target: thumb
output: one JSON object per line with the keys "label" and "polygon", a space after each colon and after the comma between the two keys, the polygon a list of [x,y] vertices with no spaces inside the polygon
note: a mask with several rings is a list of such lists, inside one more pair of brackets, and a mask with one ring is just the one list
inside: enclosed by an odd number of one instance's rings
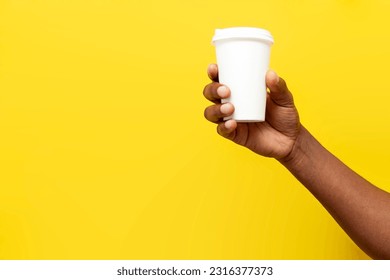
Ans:
{"label": "thumb", "polygon": [[286,82],[276,74],[273,70],[269,70],[266,75],[266,84],[268,88],[270,91],[270,97],[273,102],[280,106],[285,107],[292,107],[294,106],[293,97],[291,93],[287,87]]}

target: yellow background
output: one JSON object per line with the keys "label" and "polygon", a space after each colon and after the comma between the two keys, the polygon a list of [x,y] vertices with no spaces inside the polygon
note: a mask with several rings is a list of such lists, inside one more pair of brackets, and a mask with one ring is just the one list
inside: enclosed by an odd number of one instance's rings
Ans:
{"label": "yellow background", "polygon": [[257,26],[270,30],[275,37],[270,66],[283,76],[293,92],[302,122],[325,146],[365,178],[390,191],[388,166],[390,135],[390,87],[389,83],[390,45],[390,2],[385,0],[261,1],[109,0],[0,0],[0,259],[364,259],[368,258],[349,238],[315,199],[275,160],[261,157],[218,136],[214,125],[203,119],[203,109],[209,104],[202,96],[203,87],[209,82],[206,73],[207,64],[215,61],[215,51],[210,42],[215,28],[235,26]]}

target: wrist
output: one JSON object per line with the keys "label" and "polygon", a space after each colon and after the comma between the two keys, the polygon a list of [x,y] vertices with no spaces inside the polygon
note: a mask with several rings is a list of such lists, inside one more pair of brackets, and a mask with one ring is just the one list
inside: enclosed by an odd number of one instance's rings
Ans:
{"label": "wrist", "polygon": [[307,155],[307,151],[309,140],[311,136],[309,132],[306,129],[306,128],[301,125],[300,125],[297,137],[291,150],[288,155],[280,159],[277,160],[286,167],[294,166],[295,167],[299,167],[302,163]]}

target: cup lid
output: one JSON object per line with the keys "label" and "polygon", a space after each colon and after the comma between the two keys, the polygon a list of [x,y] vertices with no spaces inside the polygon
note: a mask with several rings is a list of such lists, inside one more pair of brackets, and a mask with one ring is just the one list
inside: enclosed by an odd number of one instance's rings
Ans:
{"label": "cup lid", "polygon": [[233,28],[216,29],[212,41],[214,43],[217,41],[227,39],[237,38],[244,39],[249,39],[262,40],[267,42],[268,43],[273,44],[274,42],[273,38],[270,32],[264,29],[257,28],[251,27],[231,27]]}

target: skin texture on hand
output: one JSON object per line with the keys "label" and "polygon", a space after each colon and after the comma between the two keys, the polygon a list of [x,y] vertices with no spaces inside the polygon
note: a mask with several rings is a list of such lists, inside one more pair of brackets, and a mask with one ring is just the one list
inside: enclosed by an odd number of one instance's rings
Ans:
{"label": "skin texture on hand", "polygon": [[205,108],[204,114],[207,120],[217,124],[217,130],[220,135],[263,156],[274,157],[290,171],[319,201],[357,245],[370,256],[377,259],[390,259],[390,194],[378,188],[360,176],[348,167],[322,146],[300,123],[298,113],[293,101],[292,95],[288,89],[283,79],[279,78],[275,72],[268,71],[266,77],[266,84],[269,90],[266,107],[266,121],[259,123],[238,123],[233,120],[223,121],[223,117],[230,116],[234,111],[233,104],[221,104],[221,98],[226,98],[230,96],[229,88],[218,83],[218,67],[213,63],[208,69],[208,74],[212,82],[205,87],[203,93],[206,98],[215,104]]}
{"label": "skin texture on hand", "polygon": [[238,123],[234,120],[223,121],[223,117],[231,115],[234,111],[234,106],[230,103],[221,104],[221,99],[226,98],[230,96],[230,89],[218,82],[218,70],[217,65],[211,64],[208,69],[208,74],[212,82],[205,87],[203,93],[206,98],[215,104],[206,108],[204,114],[207,120],[218,124],[217,130],[220,135],[238,144],[246,147],[258,154],[268,157],[272,157],[281,160],[289,155],[293,147],[300,130],[300,126],[298,112],[294,105],[292,95],[288,89],[284,80],[278,77],[276,73],[272,71],[268,71],[266,77],[266,84],[269,90],[267,94],[266,113],[266,121],[254,123]]}

